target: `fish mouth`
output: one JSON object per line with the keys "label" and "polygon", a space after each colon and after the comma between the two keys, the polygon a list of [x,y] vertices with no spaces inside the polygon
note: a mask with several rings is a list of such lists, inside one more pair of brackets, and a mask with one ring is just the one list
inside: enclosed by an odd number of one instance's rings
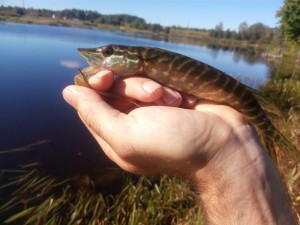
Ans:
{"label": "fish mouth", "polygon": [[77,50],[79,51],[80,55],[82,55],[87,61],[88,59],[88,63],[90,60],[94,60],[96,59],[95,54],[97,51],[97,49],[95,48],[78,48]]}
{"label": "fish mouth", "polygon": [[74,80],[75,85],[83,86],[86,87],[90,87],[89,83],[88,82],[87,78],[82,71],[83,70],[78,69],[78,73],[75,75]]}
{"label": "fish mouth", "polygon": [[77,49],[82,57],[86,59],[86,60],[90,66],[87,67],[83,69],[82,70],[78,69],[78,73],[75,75],[74,80],[76,85],[84,86],[86,87],[90,87],[88,83],[88,78],[103,70],[102,62],[96,55],[95,57],[96,49],[98,48],[79,48]]}
{"label": "fish mouth", "polygon": [[97,48],[79,48],[77,49],[82,57],[85,58],[89,65],[94,66],[98,66],[102,65],[103,61],[102,57],[101,57],[95,53],[97,53]]}
{"label": "fish mouth", "polygon": [[81,86],[90,87],[89,83],[88,82],[88,78],[94,75],[102,70],[102,67],[100,66],[89,66],[89,67],[82,69],[84,70],[78,69],[78,73],[75,75],[74,80],[75,84]]}
{"label": "fish mouth", "polygon": [[93,75],[101,71],[102,70],[103,70],[102,66],[91,65],[91,66],[85,68],[79,71],[85,76]]}
{"label": "fish mouth", "polygon": [[91,53],[95,53],[96,52],[96,48],[78,48],[77,50],[81,53],[79,54],[84,54],[86,52]]}

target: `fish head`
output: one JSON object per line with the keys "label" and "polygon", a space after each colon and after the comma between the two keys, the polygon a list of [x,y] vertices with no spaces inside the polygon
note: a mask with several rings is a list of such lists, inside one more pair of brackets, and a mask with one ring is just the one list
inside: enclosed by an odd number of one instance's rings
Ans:
{"label": "fish head", "polygon": [[80,53],[87,61],[91,67],[99,68],[101,70],[110,70],[115,74],[121,76],[128,76],[141,74],[143,69],[142,62],[138,49],[133,47],[128,46],[112,45],[109,45],[96,48],[83,48],[77,49]]}

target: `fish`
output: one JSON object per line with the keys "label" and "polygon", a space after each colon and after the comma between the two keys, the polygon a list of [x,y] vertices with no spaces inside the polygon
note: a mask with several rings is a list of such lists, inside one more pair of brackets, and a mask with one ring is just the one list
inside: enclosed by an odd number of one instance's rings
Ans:
{"label": "fish", "polygon": [[149,78],[163,85],[183,93],[191,95],[200,98],[227,105],[237,110],[250,120],[256,129],[266,150],[272,159],[277,163],[276,145],[297,162],[300,163],[300,152],[273,124],[268,114],[269,112],[280,116],[280,110],[267,98],[258,91],[244,84],[218,69],[202,62],[184,55],[166,50],[158,48],[139,46],[110,45],[93,48],[79,48],[78,51],[88,62],[89,66],[81,71],[75,78],[75,83],[82,85],[81,80],[85,80],[85,84],[88,85],[86,78],[102,70],[111,70],[115,75],[126,77],[131,76],[141,76]]}

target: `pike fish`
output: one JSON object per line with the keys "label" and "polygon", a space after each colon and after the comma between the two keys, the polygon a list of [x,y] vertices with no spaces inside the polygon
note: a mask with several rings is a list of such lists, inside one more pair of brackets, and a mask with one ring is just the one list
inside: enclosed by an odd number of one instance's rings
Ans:
{"label": "pike fish", "polygon": [[75,78],[76,84],[88,87],[87,77],[100,71],[107,69],[120,76],[142,76],[147,77],[161,84],[186,94],[224,104],[231,106],[246,116],[255,126],[268,153],[276,163],[277,160],[275,145],[292,157],[295,161],[300,162],[300,151],[286,138],[277,130],[270,120],[266,112],[280,114],[278,108],[268,99],[256,90],[249,87],[241,83],[227,74],[211,66],[204,63],[183,55],[162,49],[157,48],[133,46],[111,45],[95,48],[83,48],[78,50],[82,56],[86,59],[90,66],[82,70]]}

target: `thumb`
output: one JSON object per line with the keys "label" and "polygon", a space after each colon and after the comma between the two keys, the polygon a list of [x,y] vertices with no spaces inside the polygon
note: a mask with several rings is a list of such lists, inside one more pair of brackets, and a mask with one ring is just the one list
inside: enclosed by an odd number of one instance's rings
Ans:
{"label": "thumb", "polygon": [[133,124],[128,116],[115,109],[105,102],[103,98],[96,92],[88,88],[73,85],[66,87],[63,91],[63,96],[66,101],[77,110],[81,119],[101,146],[106,155],[123,169],[133,173],[145,174],[146,172],[125,160],[126,156],[130,155],[130,151],[126,151],[126,147],[122,146],[123,142],[127,142],[127,137],[124,141],[124,134],[128,133]]}
{"label": "thumb", "polygon": [[80,86],[70,85],[63,90],[63,96],[67,103],[68,103],[77,110],[81,118],[87,126],[93,130],[96,134],[109,143],[118,138],[118,137],[122,137],[122,132],[125,132],[126,126],[128,126],[127,122],[128,120],[126,115],[115,109],[104,101],[104,99],[96,92],[88,88],[82,87]]}

